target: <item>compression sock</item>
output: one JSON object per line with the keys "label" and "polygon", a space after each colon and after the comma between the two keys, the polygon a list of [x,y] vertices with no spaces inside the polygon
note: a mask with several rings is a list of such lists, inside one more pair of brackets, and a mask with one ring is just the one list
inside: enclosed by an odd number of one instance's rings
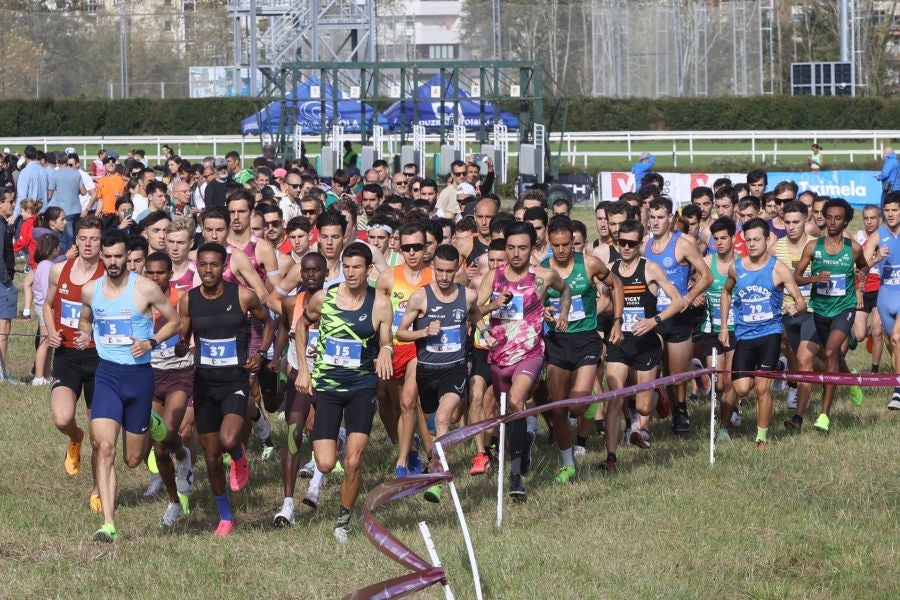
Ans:
{"label": "compression sock", "polygon": [[287,438],[289,454],[296,455],[299,451],[295,437],[296,429],[297,431],[298,424],[295,423],[288,426],[288,434]]}
{"label": "compression sock", "polygon": [[219,511],[220,516],[220,520],[233,521],[233,514],[227,493],[220,496],[215,496],[215,501]]}
{"label": "compression sock", "polygon": [[757,433],[756,442],[767,442],[768,428],[757,427]]}
{"label": "compression sock", "polygon": [[351,509],[340,505],[338,517],[336,523],[336,527],[341,528],[339,527],[349,528],[352,513]]}
{"label": "compression sock", "polygon": [[563,466],[570,466],[574,467],[573,449],[571,447],[566,450],[560,450],[560,455],[562,462]]}
{"label": "compression sock", "polygon": [[228,453],[234,461],[240,460],[243,456],[243,445],[239,445],[234,449],[229,451]]}
{"label": "compression sock", "polygon": [[507,425],[509,437],[509,447],[511,462],[511,474],[521,474],[521,462],[527,443],[527,427],[524,419],[518,419],[511,422]]}

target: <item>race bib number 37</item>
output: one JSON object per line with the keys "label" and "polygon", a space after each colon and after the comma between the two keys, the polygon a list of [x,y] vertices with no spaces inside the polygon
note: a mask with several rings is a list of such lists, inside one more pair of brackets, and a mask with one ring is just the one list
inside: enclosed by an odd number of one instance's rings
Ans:
{"label": "race bib number 37", "polygon": [[218,367],[238,365],[236,338],[219,339],[215,340],[200,338],[200,364],[206,366]]}

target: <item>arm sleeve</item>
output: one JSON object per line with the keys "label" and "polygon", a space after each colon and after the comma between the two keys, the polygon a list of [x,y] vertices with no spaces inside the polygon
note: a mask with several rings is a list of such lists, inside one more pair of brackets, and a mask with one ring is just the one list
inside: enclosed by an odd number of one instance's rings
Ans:
{"label": "arm sleeve", "polygon": [[489,171],[485,176],[480,188],[482,196],[491,193],[495,179],[495,174]]}

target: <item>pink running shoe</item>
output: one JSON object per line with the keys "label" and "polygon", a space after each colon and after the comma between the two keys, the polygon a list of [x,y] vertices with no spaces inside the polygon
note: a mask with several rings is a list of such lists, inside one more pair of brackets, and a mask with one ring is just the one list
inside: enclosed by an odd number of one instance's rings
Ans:
{"label": "pink running shoe", "polygon": [[211,537],[215,538],[219,538],[226,537],[230,535],[233,529],[233,520],[220,520],[216,530]]}
{"label": "pink running shoe", "polygon": [[243,454],[239,460],[232,460],[230,472],[230,487],[232,492],[237,492],[243,489],[247,484],[249,480],[249,469],[245,450]]}

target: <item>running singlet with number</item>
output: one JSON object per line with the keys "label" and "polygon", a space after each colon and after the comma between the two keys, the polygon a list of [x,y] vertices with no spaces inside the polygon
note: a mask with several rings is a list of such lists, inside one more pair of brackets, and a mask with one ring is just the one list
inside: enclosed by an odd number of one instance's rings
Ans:
{"label": "running singlet with number", "polygon": [[423,366],[445,368],[466,362],[466,332],[467,315],[466,288],[460,284],[456,284],[456,299],[445,304],[436,298],[431,285],[425,286],[426,304],[425,316],[416,317],[414,326],[415,330],[426,329],[432,321],[439,321],[441,328],[439,333],[416,341],[418,363]]}
{"label": "running singlet with number", "polygon": [[[584,255],[576,252],[573,256],[574,263],[571,272],[564,280],[571,287],[572,298],[568,318],[568,327],[565,333],[575,333],[593,331],[597,330],[596,303],[597,293],[584,265]],[[560,309],[560,292],[552,288],[548,288],[545,297],[545,305]],[[542,262],[544,268],[551,268],[549,259]],[[551,324],[550,331],[555,330],[555,325]]]}
{"label": "running singlet with number", "polygon": [[93,314],[93,334],[99,358],[122,365],[150,364],[152,354],[148,353],[136,358],[131,354],[131,347],[135,340],[148,340],[153,334],[153,320],[149,314],[141,314],[135,305],[134,299],[135,285],[139,276],[132,272],[129,276],[125,288],[117,298],[109,299],[103,289],[106,274],[96,281],[91,310]]}
{"label": "running singlet with number", "polygon": [[646,258],[640,257],[633,273],[627,276],[621,274],[622,263],[621,259],[615,261],[611,267],[611,272],[622,280],[624,292],[624,299],[623,320],[621,328],[624,335],[636,337],[633,331],[634,327],[641,319],[654,317],[658,314],[657,303],[657,297],[651,290],[647,282],[645,269],[646,265]]}
{"label": "running singlet with number", "polygon": [[414,343],[412,342],[398,342],[396,339],[396,332],[400,324],[405,313],[406,306],[413,292],[419,288],[430,284],[432,280],[432,271],[430,267],[426,267],[422,270],[419,282],[415,284],[409,282],[405,277],[404,264],[393,268],[393,286],[390,293],[390,299],[393,311],[392,330],[394,334],[394,346],[400,346]]}
{"label": "running singlet with number", "polygon": [[753,339],[782,332],[782,303],[784,292],[776,288],[773,276],[773,271],[777,262],[776,258],[770,257],[765,265],[759,270],[748,270],[743,264],[743,260],[735,261],[736,283],[733,292],[733,306],[731,310],[734,315],[736,336],[738,340]]}
{"label": "running singlet with number", "polygon": [[881,273],[881,290],[878,297],[893,298],[898,298],[893,302],[900,302],[900,297],[893,295],[900,291],[900,236],[894,236],[886,225],[881,225],[878,230],[880,241],[880,245],[887,246],[889,255],[877,263]]}
{"label": "running singlet with number", "polygon": [[315,365],[312,375],[313,388],[320,391],[339,392],[348,392],[375,388],[377,384],[374,363],[378,350],[378,332],[373,325],[373,313],[376,289],[368,286],[361,307],[355,310],[345,310],[338,307],[337,298],[340,285],[327,289],[320,316],[318,346]]}
{"label": "running singlet with number", "polygon": [[[306,302],[307,292],[303,291],[297,295],[291,320],[291,325],[289,333],[289,346],[287,356],[289,365],[295,370],[299,369],[298,354],[297,355],[295,335],[297,323],[302,316],[306,306]],[[318,344],[318,323],[311,324],[307,331],[307,342],[304,356],[307,361],[307,366],[310,373],[314,369],[314,365]]]}
{"label": "running singlet with number", "polygon": [[[776,246],[775,257],[789,268],[792,273],[800,259],[806,242],[799,246],[799,251],[792,252],[788,246],[789,242],[787,236],[778,240]],[[810,311],[809,300],[812,288],[811,284],[799,287],[800,291],[807,303],[807,312]],[[785,294],[782,307],[785,315],[787,312],[787,308],[794,305],[794,301],[790,294]],[[810,271],[809,266],[804,274],[809,277]]]}
{"label": "running singlet with number", "polygon": [[[674,232],[669,242],[661,253],[654,253],[653,248],[653,236],[648,240],[646,248],[646,258],[658,264],[663,270],[667,279],[673,283],[680,294],[683,296],[687,293],[690,280],[691,266],[687,264],[680,264],[677,259],[676,252],[677,241],[682,236],[681,232]],[[658,290],[658,297],[657,304],[660,311],[665,310],[671,303],[671,299],[666,295],[661,286]]]}
{"label": "running singlet with number", "polygon": [[[161,342],[156,348],[152,350],[151,363],[154,369],[167,370],[183,369],[192,366],[194,362],[194,357],[189,353],[182,357],[175,355],[175,345],[181,340],[180,331],[170,338]],[[176,308],[182,295],[175,287],[169,287],[169,303]],[[154,311],[154,332],[158,332],[159,328],[163,325],[164,319]]]}
{"label": "running singlet with number", "polygon": [[814,313],[822,317],[830,318],[848,310],[855,310],[857,302],[856,296],[855,267],[852,254],[852,241],[847,238],[842,238],[842,248],[834,255],[828,253],[825,246],[825,237],[819,237],[814,248],[811,272],[815,275],[825,272],[830,272],[830,280],[826,283],[813,283],[810,304]]}
{"label": "running singlet with number", "polygon": [[234,373],[246,373],[242,370],[246,363],[250,334],[248,316],[241,308],[239,286],[229,282],[223,282],[223,292],[218,298],[210,299],[203,297],[200,286],[189,291],[189,315],[195,343],[195,366],[199,372],[211,373],[215,370],[229,369]]}
{"label": "running singlet with number", "polygon": [[489,363],[504,367],[511,366],[524,359],[542,357],[544,353],[543,330],[543,305],[536,292],[535,283],[536,277],[533,265],[529,266],[529,270],[520,280],[513,282],[508,281],[505,276],[506,265],[501,265],[495,270],[492,288],[492,301],[505,292],[512,294],[510,301],[490,314],[490,332],[496,343],[489,355]]}
{"label": "running singlet with number", "polygon": [[[721,330],[721,298],[727,278],[727,273],[724,275],[720,273],[718,266],[718,253],[711,255],[710,269],[713,276],[713,282],[705,291],[708,313],[708,317],[712,332],[718,334]],[[730,311],[727,326],[728,331],[734,331],[734,311]]]}
{"label": "running singlet with number", "polygon": [[[71,271],[77,258],[65,261],[58,280],[57,289],[52,305],[55,329],[61,332],[62,341],[61,346],[70,349],[75,349],[74,338],[78,331],[78,326],[82,305],[81,295],[83,286],[71,282]],[[89,281],[96,280],[104,275],[105,269],[101,260]],[[87,348],[93,349],[95,345],[92,338]]]}

